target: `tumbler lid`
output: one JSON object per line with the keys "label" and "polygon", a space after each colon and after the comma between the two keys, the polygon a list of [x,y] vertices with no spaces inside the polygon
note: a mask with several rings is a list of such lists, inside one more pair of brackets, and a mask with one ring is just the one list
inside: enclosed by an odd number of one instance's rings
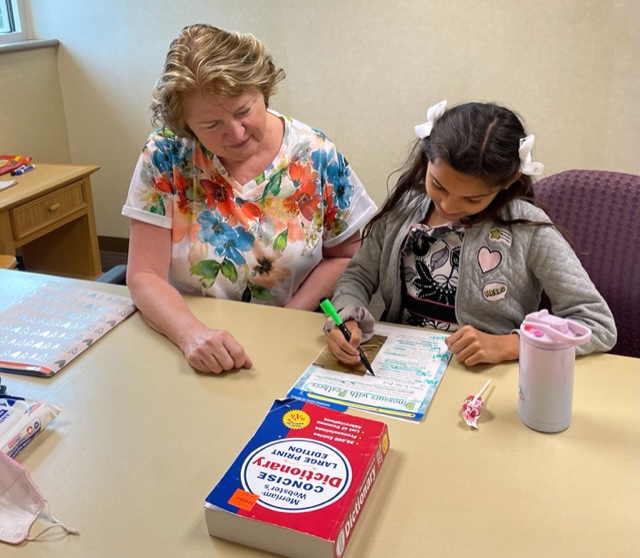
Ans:
{"label": "tumbler lid", "polygon": [[553,349],[560,349],[581,344],[590,340],[592,333],[588,327],[570,320],[551,315],[546,309],[526,315],[520,327],[520,335],[525,337],[527,341],[538,347]]}

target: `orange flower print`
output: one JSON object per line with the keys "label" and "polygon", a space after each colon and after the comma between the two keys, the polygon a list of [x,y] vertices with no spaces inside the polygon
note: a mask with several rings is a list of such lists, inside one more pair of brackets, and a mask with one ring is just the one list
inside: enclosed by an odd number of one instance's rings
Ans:
{"label": "orange flower print", "polygon": [[304,165],[299,161],[292,163],[289,169],[289,175],[297,189],[293,194],[283,200],[285,206],[292,216],[299,211],[307,221],[311,221],[313,217],[314,212],[320,204],[321,198],[316,191],[316,186],[317,172],[312,168],[311,164]]}
{"label": "orange flower print", "polygon": [[154,187],[161,192],[169,194],[173,194],[173,186],[167,174],[163,174],[159,176],[152,178],[151,181]]}
{"label": "orange flower print", "polygon": [[189,205],[190,201],[187,196],[187,181],[183,174],[174,169],[174,182],[176,189],[176,193],[178,197],[178,201],[177,206],[179,211],[184,213],[190,211]]}
{"label": "orange flower print", "polygon": [[258,222],[262,219],[263,213],[262,208],[258,205],[252,202],[247,201],[240,198],[235,198],[236,210],[235,212],[238,219],[244,226],[250,221],[254,221]]}
{"label": "orange flower print", "polygon": [[296,187],[300,187],[311,183],[315,183],[318,177],[318,174],[310,161],[306,165],[299,160],[292,162],[288,169],[289,176]]}
{"label": "orange flower print", "polygon": [[204,152],[200,147],[196,147],[193,152],[193,163],[195,168],[205,170],[209,170],[213,165],[211,160]]}
{"label": "orange flower print", "polygon": [[[234,215],[235,211],[235,206],[233,192],[230,186],[222,180],[214,182],[208,179],[202,178],[200,183],[204,190],[204,195],[208,208],[212,211],[218,210],[221,216],[226,219]],[[235,223],[229,223],[231,226]]]}
{"label": "orange flower print", "polygon": [[189,212],[177,211],[179,212],[174,212],[172,236],[172,243],[178,243],[186,237],[192,242],[198,242],[198,231],[200,230],[200,226],[197,222],[195,216]]}
{"label": "orange flower print", "polygon": [[289,243],[303,240],[305,236],[305,230],[303,226],[299,220],[293,219],[288,222],[287,233],[287,238]]}
{"label": "orange flower print", "polygon": [[252,266],[251,279],[253,283],[259,286],[270,290],[281,284],[291,275],[291,271],[287,265],[290,258],[283,256],[282,252],[273,250],[259,249],[254,249],[255,264]]}
{"label": "orange flower print", "polygon": [[326,203],[326,207],[324,213],[324,227],[330,230],[332,223],[336,222],[338,211],[337,207],[334,205],[332,196],[326,196],[325,199]]}

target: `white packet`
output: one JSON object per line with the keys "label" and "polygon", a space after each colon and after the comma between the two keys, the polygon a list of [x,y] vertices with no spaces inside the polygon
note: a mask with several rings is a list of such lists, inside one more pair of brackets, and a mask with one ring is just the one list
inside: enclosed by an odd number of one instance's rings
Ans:
{"label": "white packet", "polygon": [[39,401],[24,399],[26,400],[3,397],[0,400],[0,450],[13,458],[41,432],[60,413],[61,408],[55,405]]}

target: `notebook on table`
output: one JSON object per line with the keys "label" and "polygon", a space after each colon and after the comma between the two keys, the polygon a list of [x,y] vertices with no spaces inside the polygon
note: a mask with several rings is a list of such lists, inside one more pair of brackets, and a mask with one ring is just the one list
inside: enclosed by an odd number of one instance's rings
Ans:
{"label": "notebook on table", "polygon": [[48,377],[53,375],[133,313],[136,309],[130,298],[94,290],[81,288],[55,281],[50,281],[36,288],[15,304],[0,313],[0,371]]}

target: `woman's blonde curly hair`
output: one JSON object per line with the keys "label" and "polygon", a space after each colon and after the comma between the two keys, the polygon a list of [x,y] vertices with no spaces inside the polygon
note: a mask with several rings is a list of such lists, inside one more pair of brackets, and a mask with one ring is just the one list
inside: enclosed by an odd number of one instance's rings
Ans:
{"label": "woman's blonde curly hair", "polygon": [[166,57],[164,69],[154,88],[151,102],[152,122],[154,126],[166,126],[177,135],[196,138],[186,122],[186,100],[199,91],[207,94],[236,97],[241,95],[251,88],[257,88],[262,94],[268,108],[270,96],[275,93],[278,83],[285,78],[285,71],[277,67],[262,42],[252,35],[225,31],[206,24],[196,24],[184,28],[180,34],[171,44]]}

